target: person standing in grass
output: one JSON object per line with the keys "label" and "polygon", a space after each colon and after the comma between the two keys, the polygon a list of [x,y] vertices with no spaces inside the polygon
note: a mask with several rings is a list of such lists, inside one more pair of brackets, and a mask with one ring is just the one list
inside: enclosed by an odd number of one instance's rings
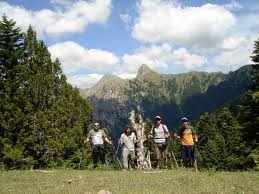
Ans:
{"label": "person standing in grass", "polygon": [[185,117],[183,118],[182,119],[182,124],[181,129],[179,135],[176,133],[175,132],[174,136],[176,139],[180,139],[181,143],[180,152],[180,157],[181,165],[185,167],[189,166],[188,165],[188,162],[192,162],[191,163],[194,167],[196,171],[198,171],[197,162],[195,155],[194,143],[196,143],[198,142],[198,138],[196,133],[195,131],[190,125],[187,118]]}
{"label": "person standing in grass", "polygon": [[162,120],[160,116],[156,116],[154,126],[153,126],[149,136],[151,139],[153,136],[155,144],[156,162],[156,168],[160,168],[160,163],[161,157],[165,160],[165,164],[167,167],[168,163],[167,158],[168,154],[167,147],[167,141],[170,137],[170,134],[168,129],[166,125],[162,124]]}
{"label": "person standing in grass", "polygon": [[85,141],[83,142],[86,143],[90,142],[91,146],[93,162],[93,167],[96,168],[97,166],[98,161],[99,161],[103,164],[101,165],[105,165],[105,156],[104,141],[109,144],[112,144],[112,142],[108,139],[106,133],[105,134],[104,130],[100,129],[100,124],[99,122],[95,122],[93,126],[93,129],[89,132]]}
{"label": "person standing in grass", "polygon": [[137,141],[135,133],[132,132],[132,128],[131,127],[127,127],[124,129],[124,133],[121,136],[119,142],[122,146],[123,144],[123,149],[122,153],[123,159],[123,166],[125,170],[131,169],[131,165],[130,167],[129,164],[133,163],[135,156],[135,143],[137,143]]}

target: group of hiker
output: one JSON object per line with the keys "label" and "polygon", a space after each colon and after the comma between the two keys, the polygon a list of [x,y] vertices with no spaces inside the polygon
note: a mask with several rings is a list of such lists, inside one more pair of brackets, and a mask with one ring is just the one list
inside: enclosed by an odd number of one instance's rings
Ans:
{"label": "group of hiker", "polygon": [[[198,138],[196,132],[190,125],[186,116],[181,121],[181,130],[173,136],[175,140],[180,140],[181,143],[180,148],[180,154],[179,158],[182,166],[186,168],[190,164],[198,171],[197,165],[197,161],[195,155],[194,144],[198,142]],[[160,168],[160,162],[163,158],[165,166],[168,166],[168,150],[167,142],[171,137],[168,129],[166,125],[162,123],[162,118],[159,116],[155,116],[154,120],[154,124],[151,129],[147,137],[153,139],[155,148],[156,168]],[[84,143],[90,143],[91,147],[93,162],[93,167],[96,168],[99,161],[105,166],[105,156],[104,141],[112,146],[112,142],[108,138],[104,130],[100,129],[100,123],[96,121],[93,125],[93,129],[89,132]],[[125,127],[121,136],[118,143],[122,146],[122,152],[123,166],[124,170],[131,169],[131,165],[134,160],[136,153],[136,147],[138,140],[135,134],[130,126]]]}

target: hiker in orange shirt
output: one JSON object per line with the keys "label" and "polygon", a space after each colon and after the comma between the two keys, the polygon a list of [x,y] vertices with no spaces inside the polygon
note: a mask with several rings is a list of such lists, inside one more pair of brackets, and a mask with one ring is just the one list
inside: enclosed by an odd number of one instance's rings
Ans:
{"label": "hiker in orange shirt", "polygon": [[195,157],[194,142],[196,143],[198,142],[198,138],[196,133],[194,129],[190,126],[187,118],[186,117],[182,118],[182,128],[178,136],[175,132],[174,137],[181,140],[180,155],[181,165],[187,167],[188,165],[188,161],[192,162],[191,163],[194,167],[197,172],[198,170],[197,165],[197,161]]}

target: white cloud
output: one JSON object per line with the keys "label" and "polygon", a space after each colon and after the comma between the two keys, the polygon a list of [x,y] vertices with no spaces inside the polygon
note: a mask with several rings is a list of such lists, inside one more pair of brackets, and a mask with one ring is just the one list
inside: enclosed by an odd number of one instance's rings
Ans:
{"label": "white cloud", "polygon": [[249,64],[251,64],[251,61],[249,56],[251,55],[251,50],[247,50],[247,48],[242,47],[234,50],[230,51],[223,52],[218,55],[214,57],[213,61],[215,65],[213,68],[219,71],[225,72],[232,71],[233,71],[244,65]]}
{"label": "white cloud", "polygon": [[[57,36],[65,34],[83,32],[87,26],[91,23],[98,23],[102,24],[106,22],[110,14],[111,10],[111,0],[103,0],[87,1],[79,0],[79,1],[72,3],[71,6],[65,8],[65,10],[59,10],[55,11],[48,9],[43,9],[38,11],[34,11],[23,8],[25,7],[11,5],[5,2],[0,2],[0,15],[5,14],[16,21],[18,26],[20,26],[23,30],[27,29],[29,25],[32,25],[40,35],[45,35],[45,34]],[[70,1],[60,0],[55,0],[56,3],[64,3]]]}
{"label": "white cloud", "polygon": [[68,82],[74,86],[75,86],[82,89],[87,88],[89,88],[95,85],[103,76],[104,75],[98,74],[88,74],[86,75],[80,75],[68,76],[67,79],[68,77]]}
{"label": "white cloud", "polygon": [[252,55],[253,49],[253,40],[255,40],[255,37],[249,37],[251,38],[247,38],[246,41],[239,46],[232,50],[227,51],[223,51],[219,53],[220,54],[214,56],[212,60],[212,64],[215,65],[211,68],[213,69],[224,72],[233,71],[244,65],[250,64],[252,63],[250,57]]}
{"label": "white cloud", "polygon": [[132,20],[132,17],[128,14],[120,14],[120,17],[122,21],[127,25],[125,26],[129,28],[131,24]]}
{"label": "white cloud", "polygon": [[131,79],[135,78],[137,74],[135,73],[130,74],[132,73],[123,73],[118,75],[117,76],[123,79]]}
{"label": "white cloud", "polygon": [[168,44],[164,44],[160,46],[157,46],[154,45],[150,47],[143,47],[138,49],[133,53],[135,54],[127,54],[123,55],[122,60],[122,70],[123,72],[132,73],[136,73],[138,69],[142,64],[146,64],[153,68],[153,69],[164,68],[168,67],[168,66],[167,62],[170,61],[171,49],[171,48]]}
{"label": "white cloud", "polygon": [[207,61],[206,57],[193,54],[191,54],[184,48],[179,48],[175,50],[173,50],[171,46],[167,44],[164,44],[160,46],[153,45],[150,47],[143,47],[136,50],[134,54],[131,55],[127,54],[124,55],[121,60],[122,62],[121,71],[125,73],[136,73],[140,65],[145,64],[149,65],[150,67],[154,69],[154,70],[163,68],[167,68],[171,65],[177,65],[187,69],[192,69],[196,67],[199,67],[207,63]]}
{"label": "white cloud", "polygon": [[136,20],[132,34],[134,38],[142,42],[157,43],[171,43],[186,44],[192,46],[193,48],[207,50],[216,48],[220,45],[226,34],[236,23],[236,17],[228,10],[224,6],[211,4],[206,4],[200,7],[181,7],[181,5],[175,1],[149,0],[141,0],[138,8],[139,16]]}
{"label": "white cloud", "polygon": [[238,15],[237,19],[238,23],[229,35],[223,40],[222,49],[218,53],[214,53],[211,63],[212,64],[211,68],[215,70],[224,72],[233,71],[244,65],[252,63],[250,57],[254,49],[254,41],[258,39],[259,35],[259,13],[252,13],[246,12]]}
{"label": "white cloud", "polygon": [[104,72],[110,70],[115,67],[119,60],[115,55],[109,52],[103,50],[95,49],[87,49],[72,41],[68,41],[66,42],[58,43],[53,45],[48,48],[51,54],[53,59],[58,58],[60,59],[62,66],[63,71],[66,73],[74,73],[79,71],[83,69],[90,70],[97,72]]}
{"label": "white cloud", "polygon": [[232,50],[233,50],[239,47],[243,44],[246,43],[247,39],[246,37],[242,36],[241,37],[239,36],[237,37],[228,37],[223,40],[222,47],[223,49]]}
{"label": "white cloud", "polygon": [[[167,68],[171,65],[176,65],[188,70],[200,67],[208,62],[206,57],[189,53],[186,48],[180,48],[173,50],[171,46],[167,44],[159,45],[161,46],[154,45],[147,47],[142,47],[138,49],[132,54],[126,54],[119,58],[109,52],[101,50],[91,49],[87,49],[71,41],[60,43],[58,43],[48,48],[52,56],[52,59],[58,58],[60,59],[63,71],[68,75],[69,82],[75,86],[82,88],[83,87],[90,87],[98,81],[103,73],[111,73],[125,79],[131,79],[135,77],[139,67],[143,64],[146,64],[156,71],[160,71],[163,68]],[[86,70],[92,72],[98,72],[101,74],[74,75],[82,70]],[[75,74],[70,76],[71,72]]]}
{"label": "white cloud", "polygon": [[189,70],[194,69],[200,67],[208,62],[207,58],[206,57],[193,54],[190,54],[185,48],[181,48],[174,51],[173,51],[172,55],[172,59],[175,64],[182,66],[184,66],[185,69]]}

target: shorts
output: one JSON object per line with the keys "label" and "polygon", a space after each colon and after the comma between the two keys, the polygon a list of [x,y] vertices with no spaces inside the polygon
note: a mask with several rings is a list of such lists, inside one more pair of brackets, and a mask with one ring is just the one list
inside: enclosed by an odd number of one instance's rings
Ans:
{"label": "shorts", "polygon": [[189,160],[194,161],[195,159],[195,153],[194,146],[192,145],[181,145],[180,150],[180,159],[183,160]]}
{"label": "shorts", "polygon": [[164,158],[166,158],[167,154],[167,147],[166,143],[155,143],[155,146],[156,158],[158,161],[161,157],[162,156]]}

